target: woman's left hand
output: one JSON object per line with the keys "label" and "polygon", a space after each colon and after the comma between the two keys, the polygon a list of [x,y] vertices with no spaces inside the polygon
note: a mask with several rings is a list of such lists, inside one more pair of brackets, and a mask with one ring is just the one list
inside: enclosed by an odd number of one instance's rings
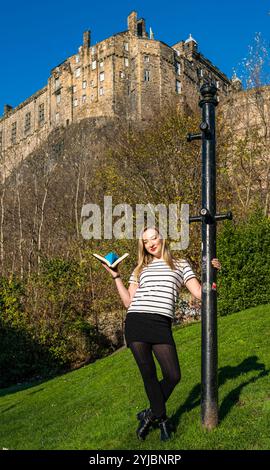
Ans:
{"label": "woman's left hand", "polygon": [[211,261],[212,264],[216,269],[221,270],[221,265],[220,261],[216,258],[213,258]]}

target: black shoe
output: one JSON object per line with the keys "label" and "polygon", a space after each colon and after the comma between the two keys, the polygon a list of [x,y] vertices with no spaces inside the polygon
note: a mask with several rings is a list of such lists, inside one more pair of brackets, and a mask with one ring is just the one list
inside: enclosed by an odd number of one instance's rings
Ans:
{"label": "black shoe", "polygon": [[150,409],[149,410],[145,410],[138,414],[144,413],[143,419],[137,418],[140,419],[140,423],[136,431],[136,432],[138,439],[143,440],[144,440],[147,435],[148,434],[151,427],[154,423],[154,418]]}
{"label": "black shoe", "polygon": [[172,436],[172,432],[173,430],[170,422],[168,418],[164,418],[166,419],[159,420],[158,425],[160,429],[160,440],[163,441],[169,440]]}
{"label": "black shoe", "polygon": [[151,409],[149,408],[144,410],[143,410],[137,414],[137,419],[141,421],[143,419],[151,412]]}

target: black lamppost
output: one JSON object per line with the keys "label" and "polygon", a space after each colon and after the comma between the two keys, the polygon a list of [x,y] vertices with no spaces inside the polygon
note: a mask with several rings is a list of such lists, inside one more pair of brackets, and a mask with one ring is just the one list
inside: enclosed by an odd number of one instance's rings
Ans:
{"label": "black lamppost", "polygon": [[202,426],[210,430],[218,425],[218,389],[217,376],[218,364],[217,331],[217,303],[216,280],[216,269],[211,265],[211,260],[216,257],[216,221],[224,219],[232,219],[232,213],[222,214],[216,214],[216,150],[215,127],[215,108],[218,103],[216,96],[217,89],[215,85],[211,84],[204,84],[200,90],[202,98],[198,104],[202,109],[202,121],[200,126],[201,134],[188,134],[187,139],[190,141],[199,139],[202,140],[202,208],[199,216],[189,218],[189,223],[200,221],[202,226],[202,298],[201,321],[201,409]]}

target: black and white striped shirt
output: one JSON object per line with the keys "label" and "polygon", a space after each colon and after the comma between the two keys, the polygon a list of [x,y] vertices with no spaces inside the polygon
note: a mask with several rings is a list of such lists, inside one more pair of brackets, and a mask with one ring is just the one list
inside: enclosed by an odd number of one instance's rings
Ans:
{"label": "black and white striped shirt", "polygon": [[146,266],[141,272],[137,283],[133,270],[128,282],[138,284],[138,287],[132,300],[127,310],[127,313],[134,312],[147,312],[161,314],[172,318],[174,317],[175,305],[182,285],[185,285],[187,281],[195,277],[196,277],[189,263],[185,260],[177,260],[175,263],[177,269],[173,271],[164,260],[155,259]]}

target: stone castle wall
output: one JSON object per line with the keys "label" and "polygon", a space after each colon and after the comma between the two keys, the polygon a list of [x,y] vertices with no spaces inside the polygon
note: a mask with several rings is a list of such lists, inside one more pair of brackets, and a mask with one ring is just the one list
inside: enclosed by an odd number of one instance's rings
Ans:
{"label": "stone castle wall", "polygon": [[221,100],[227,96],[230,84],[227,77],[197,51],[197,42],[192,38],[178,43],[171,47],[163,42],[148,36],[143,18],[138,20],[136,12],[132,12],[128,17],[128,29],[112,36],[91,47],[90,31],[86,31],[83,36],[83,42],[77,53],[68,58],[52,70],[46,86],[12,110],[7,104],[4,115],[0,120],[0,143],[1,157],[9,167],[35,149],[55,127],[68,125],[86,118],[97,117],[115,117],[133,120],[148,120],[167,105],[176,104],[187,110],[198,109],[199,87],[202,81],[208,79],[216,82]]}
{"label": "stone castle wall", "polygon": [[223,101],[221,110],[223,118],[227,125],[239,139],[245,137],[247,131],[253,129],[257,129],[259,134],[266,139],[270,139],[270,86],[264,86],[254,89],[244,90],[240,90],[233,92]]}

